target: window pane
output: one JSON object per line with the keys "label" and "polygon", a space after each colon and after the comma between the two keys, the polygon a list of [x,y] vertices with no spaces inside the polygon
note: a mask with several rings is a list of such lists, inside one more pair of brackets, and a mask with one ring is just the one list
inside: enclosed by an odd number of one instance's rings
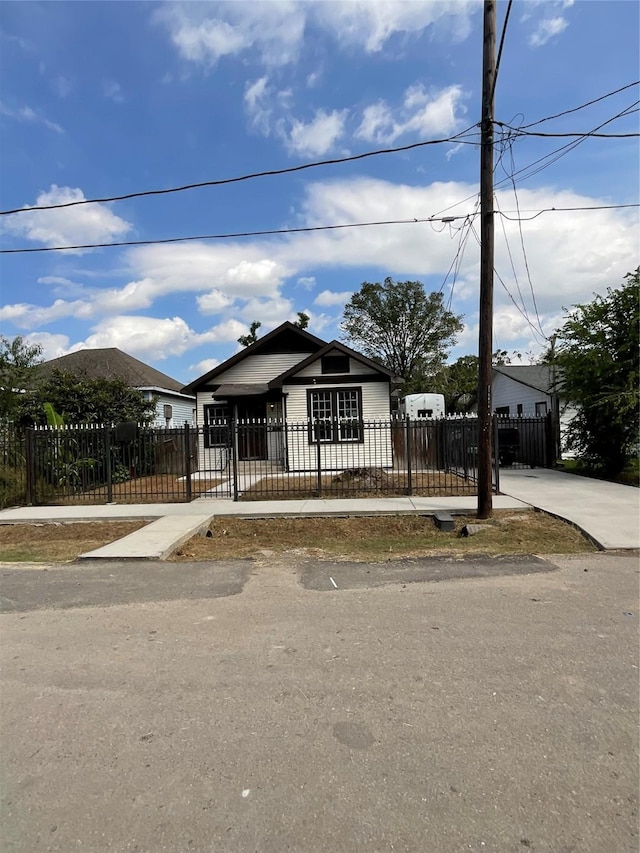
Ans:
{"label": "window pane", "polygon": [[[314,428],[315,440],[330,442],[332,439],[332,396],[331,392],[311,392],[311,416],[314,423]],[[320,423],[314,422],[320,421]]]}
{"label": "window pane", "polygon": [[360,440],[361,432],[359,421],[360,417],[359,404],[359,393],[355,390],[337,391],[337,398],[340,436],[340,441],[356,441]]}

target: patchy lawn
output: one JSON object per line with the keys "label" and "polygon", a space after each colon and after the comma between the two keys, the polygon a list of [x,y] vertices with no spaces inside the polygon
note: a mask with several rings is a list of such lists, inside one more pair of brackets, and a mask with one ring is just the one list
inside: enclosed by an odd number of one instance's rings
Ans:
{"label": "patchy lawn", "polygon": [[[473,517],[455,516],[455,531],[444,532],[437,529],[431,517],[410,515],[344,518],[287,518],[252,520],[233,518],[220,518],[211,523],[212,538],[194,537],[171,557],[176,560],[211,560],[244,557],[264,557],[266,552],[335,559],[378,561],[399,557],[478,554],[495,555],[593,552],[597,549],[578,531],[570,525],[542,513],[531,511],[496,511],[491,521],[479,522]],[[459,532],[467,523],[481,523],[487,529],[473,536],[461,539]]]}
{"label": "patchy lawn", "polygon": [[[595,471],[578,459],[567,459],[558,463],[556,467],[564,472],[599,479],[607,479],[601,472]],[[640,460],[637,458],[630,461],[619,475],[609,481],[625,485],[640,487]]]}
{"label": "patchy lawn", "polygon": [[148,522],[144,520],[138,521],[114,521],[57,523],[4,524],[0,526],[0,561],[9,562],[52,562],[73,560],[81,554],[117,540],[145,526]]}
{"label": "patchy lawn", "polygon": [[[112,487],[112,501],[116,503],[152,503],[185,502],[187,498],[185,480],[172,474],[163,474],[136,478],[120,483],[114,483]],[[108,499],[107,486],[101,487],[65,496],[60,500],[55,502],[65,505],[105,504]],[[221,478],[213,479],[200,479],[192,478],[192,499],[199,497],[222,482]]]}
{"label": "patchy lawn", "polygon": [[[396,495],[401,496],[408,494],[409,482],[407,473],[386,472],[381,469],[371,469],[375,472],[372,478],[361,478],[342,475],[325,475],[321,477],[321,486],[319,490],[317,475],[295,476],[297,475],[266,476],[241,494],[240,501],[306,499],[320,496],[324,498],[337,498],[346,497],[353,498],[376,497]],[[477,491],[475,483],[451,472],[437,471],[419,471],[413,473],[411,479],[411,494],[417,496],[452,496],[475,495]]]}

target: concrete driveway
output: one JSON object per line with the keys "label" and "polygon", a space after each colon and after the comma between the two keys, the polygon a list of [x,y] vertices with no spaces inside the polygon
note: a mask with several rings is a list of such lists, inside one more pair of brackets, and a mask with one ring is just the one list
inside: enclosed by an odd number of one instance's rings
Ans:
{"label": "concrete driveway", "polygon": [[389,851],[419,853],[591,853],[637,851],[638,739],[638,569],[636,557],[597,554],[501,568],[506,574],[465,579],[464,565],[453,560],[449,581],[441,565],[407,563],[386,573],[386,566],[263,562],[143,565],[94,565],[46,571],[2,568],[3,586],[15,612],[2,613],[2,848],[5,853],[135,851],[142,853],[284,853],[351,853]]}
{"label": "concrete driveway", "polygon": [[586,533],[603,549],[640,549],[640,489],[548,469],[500,469],[500,490],[505,494],[523,501],[573,523]]}

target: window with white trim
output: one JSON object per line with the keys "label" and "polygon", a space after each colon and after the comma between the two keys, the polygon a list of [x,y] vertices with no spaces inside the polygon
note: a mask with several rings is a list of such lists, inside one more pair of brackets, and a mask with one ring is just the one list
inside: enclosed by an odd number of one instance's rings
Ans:
{"label": "window with white trim", "polygon": [[358,388],[338,389],[308,390],[308,413],[311,423],[309,438],[310,443],[328,443],[363,442],[362,409],[362,389]]}

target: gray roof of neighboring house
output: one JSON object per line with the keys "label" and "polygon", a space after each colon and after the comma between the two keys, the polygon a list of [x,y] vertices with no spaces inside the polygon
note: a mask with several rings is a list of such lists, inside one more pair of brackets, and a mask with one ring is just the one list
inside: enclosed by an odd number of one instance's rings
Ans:
{"label": "gray roof of neighboring house", "polygon": [[91,379],[119,379],[125,382],[131,387],[140,389],[144,388],[165,389],[170,391],[181,392],[183,384],[117,348],[100,348],[98,349],[83,349],[45,362],[38,366],[36,374],[39,378],[47,375],[55,369]]}
{"label": "gray roof of neighboring house", "polygon": [[556,368],[550,365],[500,365],[498,366],[493,366],[493,371],[501,374],[515,381],[545,393],[557,393],[559,389],[553,389],[554,379],[553,371],[556,370],[556,381],[560,380],[560,371]]}

